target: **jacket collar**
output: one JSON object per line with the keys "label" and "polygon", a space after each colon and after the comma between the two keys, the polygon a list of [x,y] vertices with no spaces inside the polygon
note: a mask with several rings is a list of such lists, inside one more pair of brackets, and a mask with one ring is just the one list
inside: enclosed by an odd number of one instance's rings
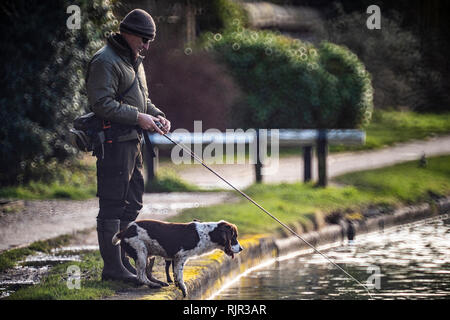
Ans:
{"label": "jacket collar", "polygon": [[135,59],[132,51],[128,44],[121,34],[113,33],[107,40],[108,45],[110,45],[115,52],[126,62],[132,66],[136,71],[142,62],[145,57],[140,55]]}

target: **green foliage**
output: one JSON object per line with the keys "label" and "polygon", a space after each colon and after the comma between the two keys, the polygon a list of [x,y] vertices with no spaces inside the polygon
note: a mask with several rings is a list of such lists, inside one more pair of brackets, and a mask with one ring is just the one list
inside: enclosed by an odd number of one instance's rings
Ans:
{"label": "green foliage", "polygon": [[202,9],[202,14],[197,17],[198,25],[201,30],[207,30],[217,32],[223,29],[226,29],[238,25],[246,25],[248,19],[245,11],[242,6],[235,1],[231,0],[196,0],[194,3],[197,7]]}
{"label": "green foliage", "polygon": [[81,9],[81,29],[69,30],[66,25],[66,21],[69,17],[65,10],[74,3],[67,0],[61,0],[41,3],[41,1],[7,0],[0,4],[2,30],[10,30],[2,32],[1,73],[5,80],[0,97],[0,117],[3,121],[0,131],[0,166],[7,169],[0,172],[1,185],[9,185],[20,184],[40,176],[42,172],[51,170],[45,166],[53,161],[60,162],[73,157],[76,152],[66,141],[66,136],[71,123],[76,116],[84,112],[87,106],[87,101],[84,86],[85,71],[90,56],[103,45],[102,39],[119,23],[114,18],[107,1],[99,0],[91,1],[83,0],[76,3]]}
{"label": "green foliage", "polygon": [[204,48],[209,51],[213,50],[217,55],[218,59],[227,65],[231,73],[245,94],[243,101],[236,106],[234,124],[239,127],[290,128],[359,128],[370,120],[373,104],[373,94],[370,75],[357,57],[346,48],[325,42],[316,48],[311,44],[292,39],[270,31],[253,31],[236,25],[225,30],[222,34],[209,32],[203,35],[202,42]]}
{"label": "green foliage", "polygon": [[[429,102],[426,98],[426,92],[439,85],[439,81],[428,81],[437,74],[428,68],[424,68],[422,54],[423,50],[419,38],[413,33],[401,27],[401,20],[398,16],[391,13],[383,15],[381,30],[370,30],[364,27],[366,22],[367,16],[358,11],[350,13],[345,13],[341,5],[336,3],[336,11],[338,15],[334,18],[326,21],[326,26],[329,41],[346,46],[356,53],[373,77],[375,107],[382,108],[404,106],[417,107],[425,104],[429,108]],[[424,83],[426,78],[429,83]]]}
{"label": "green foliage", "polygon": [[39,172],[40,179],[33,180],[18,186],[14,186],[0,187],[0,198],[27,199],[63,199],[80,200],[95,197],[96,193],[96,182],[95,167],[75,162],[61,164],[53,160],[41,166],[42,172]]}
{"label": "green foliage", "polygon": [[2,272],[10,268],[14,267],[17,261],[33,253],[33,250],[32,250],[28,248],[21,248],[19,249],[14,249],[4,252],[0,254],[0,272]]}
{"label": "green foliage", "polygon": [[227,0],[215,0],[211,2],[212,8],[219,20],[222,28],[228,28],[238,24],[243,24],[244,26],[247,22],[246,14],[244,10],[241,5],[233,1]]}

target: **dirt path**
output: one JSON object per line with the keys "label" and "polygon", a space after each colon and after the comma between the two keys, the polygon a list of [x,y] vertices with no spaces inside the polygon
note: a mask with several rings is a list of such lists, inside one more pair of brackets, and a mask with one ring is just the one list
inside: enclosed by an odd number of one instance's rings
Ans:
{"label": "dirt path", "polygon": [[[0,214],[0,251],[29,244],[35,241],[48,239],[67,234],[72,234],[78,231],[93,229],[93,231],[79,239],[77,245],[97,245],[97,241],[95,229],[98,210],[98,199],[81,201],[41,200],[29,201],[24,201],[24,208],[20,212]],[[163,220],[179,213],[182,209],[199,207],[235,200],[236,196],[227,192],[205,192],[201,193],[170,193],[144,194],[144,205],[138,219],[158,219]]]}
{"label": "dirt path", "polygon": [[[90,233],[79,239],[79,244],[96,245],[97,241],[95,232],[96,218],[98,211],[98,199],[93,199],[85,201],[64,201],[56,200],[34,201],[25,201],[23,210],[13,213],[0,214],[0,251],[19,246],[24,246],[34,241],[47,239],[66,234],[71,234],[81,230],[92,229]],[[431,139],[401,144],[396,146],[375,151],[337,154],[330,155],[328,159],[328,170],[330,178],[348,172],[381,167],[409,160],[419,159],[424,152],[427,156],[450,154],[450,135]],[[225,192],[208,192],[204,193],[176,193],[144,194],[144,206],[138,219],[150,218],[163,220],[178,213],[183,209],[233,201],[239,199],[237,194]],[[272,174],[263,176],[264,181],[269,183],[302,181],[302,159],[298,157],[281,158],[277,169]],[[212,165],[216,170],[232,183],[241,188],[248,186],[254,181],[254,166],[246,163],[241,165]],[[208,188],[229,188],[226,184],[199,165],[194,165],[178,173],[181,177],[191,183]],[[314,171],[313,177],[317,176]]]}
{"label": "dirt path", "polygon": [[[406,161],[419,159],[424,152],[428,157],[439,155],[450,154],[450,135],[428,139],[426,140],[399,144],[395,146],[386,148],[379,150],[345,153],[331,154],[328,157],[328,177],[331,178],[345,173],[383,167]],[[293,156],[280,159],[278,167],[273,170],[269,168],[270,173],[263,176],[263,181],[268,183],[295,182],[303,181],[303,159],[299,156]],[[211,165],[212,168],[234,185],[240,188],[244,188],[252,184],[255,178],[254,165],[248,164],[236,164],[232,165]],[[183,179],[199,186],[206,188],[218,188],[229,189],[230,187],[214,175],[208,172],[200,165],[192,165],[191,168],[183,170],[178,173]],[[313,161],[313,179],[317,179],[317,167],[316,158]]]}

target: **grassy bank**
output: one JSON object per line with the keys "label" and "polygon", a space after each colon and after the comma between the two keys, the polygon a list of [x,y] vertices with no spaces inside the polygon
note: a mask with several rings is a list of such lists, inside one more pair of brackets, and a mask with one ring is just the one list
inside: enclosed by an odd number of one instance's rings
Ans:
{"label": "grassy bank", "polygon": [[[131,286],[121,282],[107,281],[101,281],[101,272],[103,267],[103,263],[99,251],[79,251],[75,253],[80,256],[80,261],[71,261],[55,265],[39,284],[24,287],[14,292],[12,296],[5,299],[24,300],[66,300],[89,299],[97,299],[114,294],[118,290],[125,290]],[[33,243],[28,247],[9,250],[0,254],[0,272],[4,272],[18,264],[21,261],[25,261],[26,257],[41,253],[57,256],[71,256],[75,252],[65,251],[61,251],[53,254],[52,249],[68,246],[72,243],[73,235],[64,235],[45,241],[38,241]],[[67,285],[68,282],[73,283],[69,278],[68,268],[78,267],[81,272],[81,289],[74,289]],[[21,262],[20,264],[26,266],[33,266],[33,263]]]}
{"label": "grassy bank", "polygon": [[[132,287],[122,282],[106,281],[101,281],[101,273],[103,264],[99,251],[87,251],[83,252],[79,252],[82,262],[75,261],[64,263],[54,266],[48,276],[44,278],[42,282],[36,285],[16,291],[9,299],[22,300],[77,300],[98,299],[104,297],[113,295],[118,290],[125,290]],[[74,266],[79,268],[81,272],[81,277],[80,290],[70,286],[75,284],[74,280],[69,278],[70,273],[68,272],[69,268],[74,268]]]}
{"label": "grassy bank", "polygon": [[331,151],[345,151],[368,150],[377,149],[399,143],[419,139],[424,139],[433,136],[446,134],[450,134],[450,113],[436,114],[425,114],[408,111],[386,111],[376,110],[370,123],[364,130],[366,131],[366,142],[364,146],[350,147],[344,147],[340,146],[330,148]]}
{"label": "grassy bank", "polygon": [[[336,211],[347,211],[359,214],[363,210],[370,206],[394,207],[399,205],[425,201],[450,194],[450,156],[429,158],[427,168],[421,168],[418,161],[414,161],[380,169],[348,174],[338,177],[335,181],[346,185],[339,187],[317,188],[311,184],[286,184],[270,185],[266,184],[254,185],[245,190],[246,193],[281,220],[289,224],[300,224],[307,230],[312,228],[312,220],[316,214],[322,215]],[[176,221],[189,221],[196,219],[203,221],[213,221],[224,219],[239,225],[240,234],[270,233],[279,231],[279,225],[254,205],[243,199],[240,203],[219,205],[204,208],[188,209],[171,220]]]}
{"label": "grassy bank", "polygon": [[[310,184],[254,185],[244,191],[284,222],[294,226],[309,230],[314,228],[314,219],[336,211],[342,211],[354,217],[360,216],[362,210],[370,206],[382,206],[391,208],[405,204],[427,201],[450,194],[450,156],[429,158],[426,168],[419,167],[419,161],[414,161],[380,169],[348,174],[338,177],[335,181],[345,185],[339,187],[317,188]],[[82,261],[63,264],[52,269],[51,273],[41,284],[19,290],[9,298],[13,299],[94,299],[113,294],[116,290],[126,290],[129,286],[122,283],[100,281],[102,261],[98,252],[86,252],[82,255]],[[280,228],[275,222],[246,200],[242,202],[185,210],[171,221],[190,221],[195,218],[204,221],[215,221],[224,219],[237,224],[241,236],[248,236],[254,234],[279,234]],[[68,265],[76,265],[80,268],[82,277],[80,290],[70,290],[67,286],[67,269]],[[13,254],[24,256],[28,253],[28,248],[15,252],[7,252],[0,255],[0,261],[5,261],[4,256],[10,254],[9,267],[14,261]],[[48,244],[41,244],[35,248],[42,251],[48,250]],[[162,265],[155,269],[162,275]],[[64,244],[64,240],[57,245]]]}
{"label": "grassy bank", "polygon": [[[330,152],[343,152],[369,150],[373,150],[412,140],[418,140],[440,135],[450,134],[450,113],[436,114],[425,114],[409,111],[393,111],[375,110],[371,122],[365,128],[361,128],[366,132],[366,144],[359,146],[330,146]],[[283,148],[279,151],[281,156],[301,155],[301,148],[295,148]]]}
{"label": "grassy bank", "polygon": [[16,186],[4,187],[0,188],[0,198],[32,200],[41,199],[61,199],[82,200],[95,197],[96,193],[96,170],[94,165],[81,162],[75,162],[65,165],[54,165],[51,172],[45,180],[32,181],[26,184]]}
{"label": "grassy bank", "polygon": [[67,235],[63,235],[50,240],[44,241],[38,241],[33,243],[27,247],[14,249],[3,252],[0,255],[0,272],[4,272],[6,269],[11,268],[19,261],[23,259],[27,256],[39,252],[46,253],[50,253],[52,248],[58,247],[66,245],[70,242],[71,237]]}
{"label": "grassy bank", "polygon": [[[0,188],[0,198],[6,199],[40,200],[49,199],[83,200],[95,197],[97,185],[96,178],[96,169],[93,164],[78,163],[65,168],[61,166],[58,174],[53,181],[32,181],[24,185],[5,187]],[[202,191],[202,189],[184,181],[176,175],[175,171],[169,168],[161,168],[158,172],[155,181],[146,187],[146,192],[191,192]]]}

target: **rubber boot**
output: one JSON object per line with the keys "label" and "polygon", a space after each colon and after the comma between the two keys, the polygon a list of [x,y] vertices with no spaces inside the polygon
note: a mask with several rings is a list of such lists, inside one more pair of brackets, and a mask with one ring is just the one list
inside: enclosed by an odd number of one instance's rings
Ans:
{"label": "rubber boot", "polygon": [[122,264],[120,250],[121,252],[120,245],[116,246],[112,244],[112,238],[119,230],[120,224],[120,220],[111,220],[97,219],[97,230],[100,253],[104,262],[104,267],[102,273],[102,280],[117,280],[131,282],[135,284],[139,283],[136,276],[129,272]]}
{"label": "rubber boot", "polygon": [[[123,247],[121,245],[121,260],[124,267],[130,272],[135,275],[137,275],[137,271],[136,270],[130,262],[129,258],[125,255],[125,251]],[[121,230],[125,229],[128,225],[130,223],[134,221],[127,221],[121,220],[120,223],[120,230]]]}

